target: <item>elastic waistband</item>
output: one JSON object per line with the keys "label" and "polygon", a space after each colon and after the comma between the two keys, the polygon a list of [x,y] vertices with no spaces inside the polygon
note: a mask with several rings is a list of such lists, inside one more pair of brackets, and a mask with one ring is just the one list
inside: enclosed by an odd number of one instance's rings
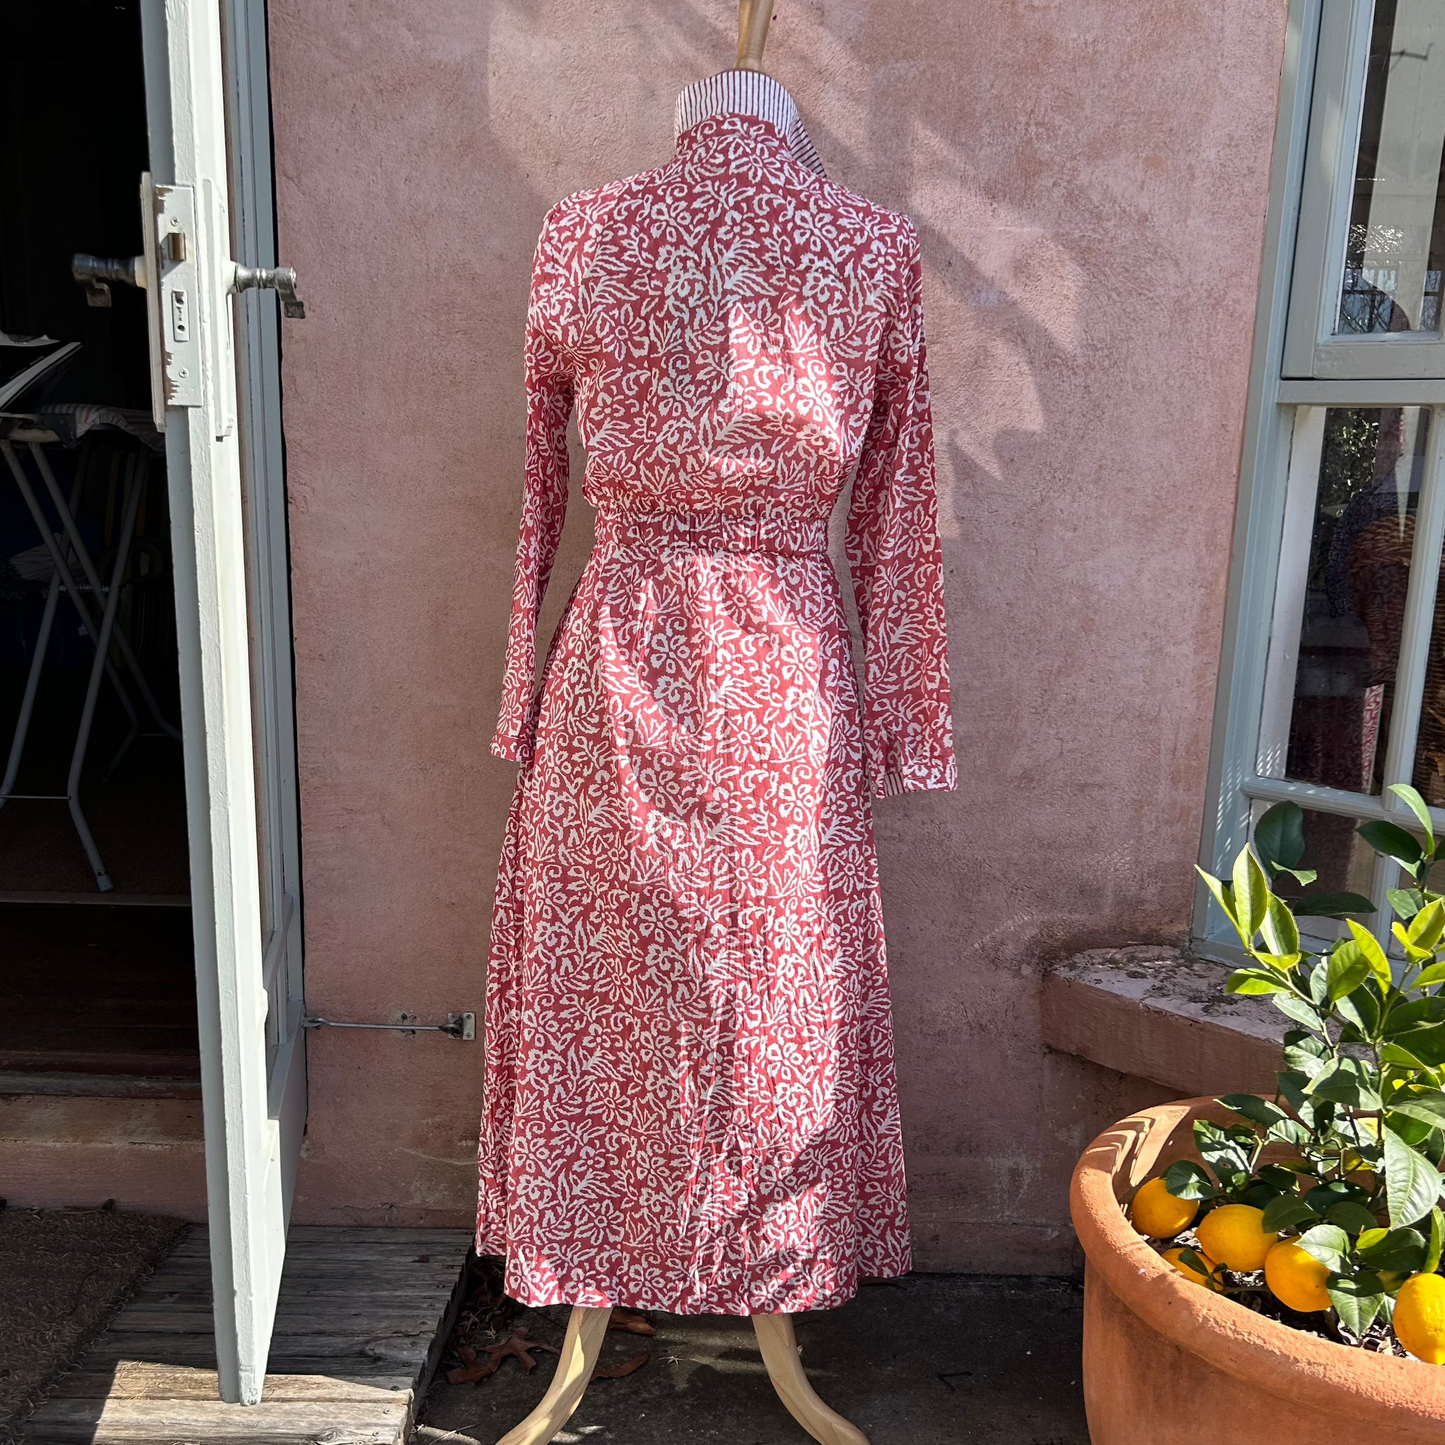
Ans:
{"label": "elastic waistband", "polygon": [[606,513],[598,511],[595,523],[598,548],[633,550],[653,550],[676,548],[706,551],[756,552],[789,555],[826,553],[828,538],[827,519],[803,520],[782,514],[679,513],[659,514]]}

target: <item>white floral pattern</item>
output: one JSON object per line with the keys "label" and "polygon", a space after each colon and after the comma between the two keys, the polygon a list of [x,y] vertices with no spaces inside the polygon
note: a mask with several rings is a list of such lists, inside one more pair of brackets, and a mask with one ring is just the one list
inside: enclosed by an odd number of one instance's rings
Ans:
{"label": "white floral pattern", "polygon": [[[909,1240],[884,945],[869,796],[955,786],[917,236],[907,219],[854,195],[797,162],[779,128],[753,114],[721,113],[689,127],[666,166],[563,201],[548,215],[537,250],[525,348],[528,407],[524,501],[501,717],[492,750],[522,764],[505,838],[489,960],[477,1248],[507,1255],[507,1291],[531,1306],[561,1302],[740,1314],[837,1306],[852,1296],[859,1278],[907,1271]],[[584,493],[597,510],[597,545],[572,595],[534,691],[535,621],[566,513],[568,417],[574,409],[587,456]],[[861,707],[838,583],[826,552],[827,520],[852,475],[846,545],[866,648]]]}

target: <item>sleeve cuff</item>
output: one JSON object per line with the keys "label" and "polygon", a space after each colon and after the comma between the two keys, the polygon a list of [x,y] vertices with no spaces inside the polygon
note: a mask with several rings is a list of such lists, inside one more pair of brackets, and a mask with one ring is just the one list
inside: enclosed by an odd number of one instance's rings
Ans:
{"label": "sleeve cuff", "polygon": [[955,761],[950,757],[946,762],[903,768],[896,764],[883,773],[875,783],[872,795],[876,798],[901,796],[908,793],[928,791],[951,791],[957,788],[957,773]]}
{"label": "sleeve cuff", "polygon": [[490,746],[491,753],[499,759],[523,764],[530,757],[531,748],[525,745],[520,737],[499,732],[494,737]]}

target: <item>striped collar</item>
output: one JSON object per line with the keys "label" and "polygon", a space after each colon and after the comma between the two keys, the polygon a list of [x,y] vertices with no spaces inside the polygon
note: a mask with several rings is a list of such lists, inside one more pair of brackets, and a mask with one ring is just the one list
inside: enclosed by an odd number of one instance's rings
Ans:
{"label": "striped collar", "polygon": [[791,95],[778,81],[759,71],[730,69],[689,85],[679,94],[675,114],[675,132],[679,136],[704,120],[721,115],[743,115],[757,117],[773,125],[785,138],[794,160],[821,176],[825,174],[822,163],[805,130]]}

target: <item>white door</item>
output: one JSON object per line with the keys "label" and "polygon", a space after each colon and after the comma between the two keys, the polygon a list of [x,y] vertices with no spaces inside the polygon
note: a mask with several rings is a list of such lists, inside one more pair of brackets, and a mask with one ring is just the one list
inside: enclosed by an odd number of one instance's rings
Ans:
{"label": "white door", "polygon": [[301,929],[286,519],[280,423],[278,304],[265,290],[235,288],[269,283],[254,270],[276,267],[263,0],[142,0],[152,188],[144,193],[154,401],[165,431],[174,549],[217,1357],[222,1399],[250,1404],[260,1400],[271,1338],[306,1097],[301,991]]}

